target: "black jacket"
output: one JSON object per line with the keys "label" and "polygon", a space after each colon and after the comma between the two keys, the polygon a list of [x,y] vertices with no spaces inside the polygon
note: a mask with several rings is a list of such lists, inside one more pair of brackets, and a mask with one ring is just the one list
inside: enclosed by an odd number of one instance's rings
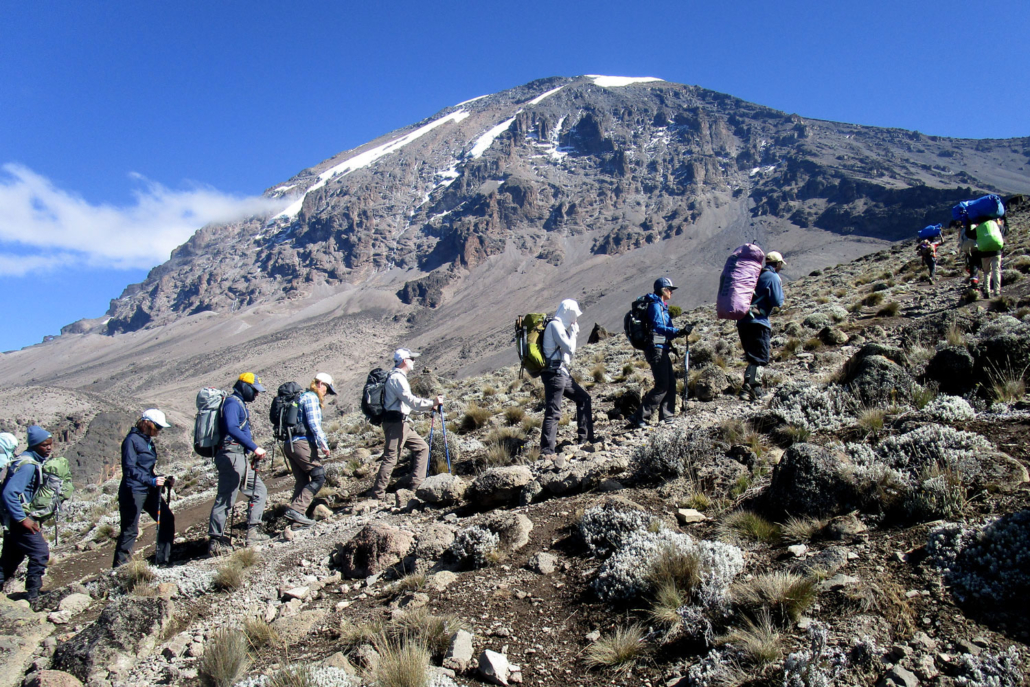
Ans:
{"label": "black jacket", "polygon": [[126,488],[135,493],[145,493],[156,484],[155,466],[156,462],[156,449],[152,440],[134,427],[122,442],[122,453],[121,464],[123,473],[121,487]]}

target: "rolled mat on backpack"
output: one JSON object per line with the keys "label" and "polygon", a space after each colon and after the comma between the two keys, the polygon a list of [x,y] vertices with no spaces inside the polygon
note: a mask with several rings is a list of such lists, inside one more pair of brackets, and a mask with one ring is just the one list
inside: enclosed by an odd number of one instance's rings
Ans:
{"label": "rolled mat on backpack", "polygon": [[759,246],[749,243],[741,246],[734,250],[726,261],[720,280],[716,303],[717,317],[721,319],[740,320],[746,316],[750,308],[753,294],[763,267],[765,254]]}
{"label": "rolled mat on backpack", "polygon": [[1005,216],[1005,208],[1001,198],[995,194],[989,194],[976,199],[961,202],[952,207],[952,219],[961,221],[967,219],[974,221],[999,218]]}

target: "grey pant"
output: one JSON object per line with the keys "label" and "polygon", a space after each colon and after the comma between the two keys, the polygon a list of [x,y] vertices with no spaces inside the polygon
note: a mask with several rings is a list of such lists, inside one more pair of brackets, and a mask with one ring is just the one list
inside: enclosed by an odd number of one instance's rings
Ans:
{"label": "grey pant", "polygon": [[312,501],[321,489],[325,481],[325,471],[318,457],[317,449],[307,439],[291,442],[285,442],[284,451],[295,479],[295,486],[290,506],[299,513],[305,514]]}
{"label": "grey pant", "polygon": [[576,406],[577,430],[577,442],[594,442],[591,396],[570,376],[562,372],[549,370],[541,374],[545,392],[545,411],[541,431],[541,455],[553,455],[555,452],[561,404],[564,397],[572,399]]}
{"label": "grey pant", "polygon": [[412,461],[411,490],[416,490],[424,480],[426,476],[429,458],[429,447],[425,442],[407,423],[403,422],[384,422],[382,426],[384,431],[385,443],[381,466],[374,484],[373,493],[376,499],[383,499],[392,474],[402,450],[406,449],[412,451]]}
{"label": "grey pant", "polygon": [[[237,492],[241,491],[249,498],[248,505],[247,523],[252,526],[260,525],[267,498],[267,491],[263,482],[247,461],[242,446],[233,445],[219,450],[215,457],[214,461],[218,474],[218,483],[217,492],[210,516],[209,525],[209,538],[219,538],[224,535],[227,516],[236,499]],[[242,485],[245,478],[246,484]]]}

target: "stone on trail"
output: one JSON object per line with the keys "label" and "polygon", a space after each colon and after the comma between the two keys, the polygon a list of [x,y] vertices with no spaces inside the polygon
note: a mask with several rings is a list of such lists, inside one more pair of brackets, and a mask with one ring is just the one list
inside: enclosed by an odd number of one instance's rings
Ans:
{"label": "stone on trail", "polygon": [[43,670],[32,674],[22,683],[24,687],[82,687],[83,683],[73,675],[66,672],[54,670]]}
{"label": "stone on trail", "polygon": [[452,638],[450,646],[446,655],[442,663],[443,667],[452,669],[460,672],[466,670],[473,657],[473,636],[470,632],[463,630],[458,630]]}
{"label": "stone on trail", "polygon": [[505,686],[509,685],[509,678],[512,671],[506,656],[502,654],[489,650],[484,650],[479,657],[479,662],[478,671],[483,678],[492,683]]}
{"label": "stone on trail", "polygon": [[695,509],[677,509],[676,514],[677,520],[682,524],[689,524],[701,522],[707,519],[706,516]]}
{"label": "stone on trail", "polygon": [[88,594],[80,593],[72,593],[61,600],[58,606],[58,611],[68,611],[71,615],[75,615],[87,609],[92,603],[92,599]]}
{"label": "stone on trail", "polygon": [[516,502],[523,487],[533,480],[533,474],[527,466],[508,466],[489,469],[476,478],[466,493],[468,499],[476,505],[482,507],[491,507]]}
{"label": "stone on trail", "polygon": [[411,548],[414,538],[412,533],[382,524],[371,524],[363,528],[350,540],[344,544],[338,544],[333,556],[334,565],[339,567],[344,577],[355,579],[365,578],[380,573],[401,561]]}
{"label": "stone on trail", "polygon": [[47,623],[44,615],[32,612],[26,601],[16,602],[9,600],[5,594],[0,594],[0,664],[8,669],[0,672],[0,687],[15,687],[20,684],[24,669],[32,659],[37,649],[53,630],[52,626]]}
{"label": "stone on trail", "polygon": [[442,506],[460,503],[468,488],[468,483],[460,477],[449,473],[442,473],[428,477],[416,490],[416,496],[424,502]]}
{"label": "stone on trail", "polygon": [[557,558],[552,554],[544,552],[539,552],[531,557],[528,562],[528,567],[536,572],[540,574],[547,575],[551,574],[556,570]]}

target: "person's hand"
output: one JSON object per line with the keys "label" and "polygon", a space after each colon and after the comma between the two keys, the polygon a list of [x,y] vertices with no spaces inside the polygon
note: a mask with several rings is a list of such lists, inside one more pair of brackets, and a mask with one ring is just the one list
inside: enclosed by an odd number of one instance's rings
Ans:
{"label": "person's hand", "polygon": [[30,517],[26,517],[26,518],[19,522],[25,529],[31,533],[38,533],[41,529],[39,524]]}
{"label": "person's hand", "polygon": [[577,336],[579,331],[579,327],[578,322],[573,322],[570,327],[570,330],[573,336]]}
{"label": "person's hand", "polygon": [[322,450],[324,457],[328,459],[331,455],[331,451],[327,448],[323,448]]}
{"label": "person's hand", "polygon": [[689,324],[680,329],[679,336],[685,338],[686,338],[692,333],[694,326],[693,324]]}
{"label": "person's hand", "polygon": [[165,477],[165,482],[166,486],[170,489],[173,488],[176,480],[174,476],[169,476]]}
{"label": "person's hand", "polygon": [[166,477],[162,476],[157,476],[155,479],[155,485],[159,488],[163,487],[166,481]]}
{"label": "person's hand", "polygon": [[253,453],[256,458],[260,460],[264,458],[266,454],[265,448],[257,447]]}
{"label": "person's hand", "polygon": [[444,396],[442,395],[438,395],[435,399],[435,404],[434,409],[438,409],[441,408],[444,401]]}

